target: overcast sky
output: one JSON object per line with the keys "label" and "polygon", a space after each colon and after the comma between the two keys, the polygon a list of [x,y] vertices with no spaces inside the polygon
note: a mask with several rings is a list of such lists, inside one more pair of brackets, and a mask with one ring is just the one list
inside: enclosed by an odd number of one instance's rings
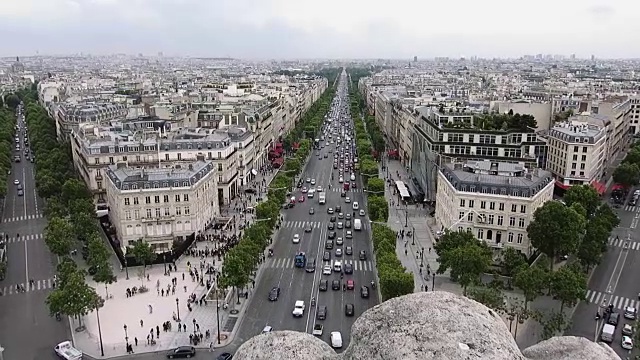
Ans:
{"label": "overcast sky", "polygon": [[120,53],[154,55],[161,51],[166,55],[217,56],[259,59],[278,58],[401,58],[445,56],[516,57],[526,54],[575,54],[580,57],[640,57],[640,1],[622,0],[547,0],[525,1],[503,0],[457,0],[443,1],[421,0],[117,0],[0,0],[0,56],[85,53],[100,54]]}

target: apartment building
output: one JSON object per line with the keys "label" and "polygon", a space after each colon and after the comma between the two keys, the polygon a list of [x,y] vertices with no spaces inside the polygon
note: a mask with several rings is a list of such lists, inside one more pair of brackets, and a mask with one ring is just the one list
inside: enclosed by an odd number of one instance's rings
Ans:
{"label": "apartment building", "polygon": [[[547,168],[554,176],[558,187],[566,189],[574,185],[592,184],[602,193],[603,187],[598,181],[605,173],[607,161],[607,131],[605,122],[601,121],[600,125],[592,123],[573,121],[566,121],[555,125],[549,132],[547,140],[548,148]],[[589,116],[593,120],[601,120],[595,116]]]}
{"label": "apartment building", "polygon": [[110,126],[102,126],[92,123],[79,125],[77,130],[72,131],[71,140],[72,154],[75,166],[94,195],[97,203],[103,205],[106,201],[106,189],[103,175],[108,166],[123,163],[129,167],[150,169],[159,168],[183,167],[195,161],[211,161],[215,164],[216,172],[217,199],[221,205],[226,204],[238,194],[240,186],[249,178],[256,175],[251,171],[256,168],[252,133],[245,128],[235,127],[224,129],[173,129],[170,122],[152,117],[147,117],[120,122],[116,122]]}
{"label": "apartment building", "polygon": [[435,201],[437,189],[438,168],[445,163],[466,160],[488,160],[507,163],[522,163],[527,168],[545,168],[547,155],[546,140],[530,130],[494,128],[479,120],[482,115],[468,111],[431,107],[415,107],[414,112],[415,121],[412,142],[411,170],[415,186],[424,190],[425,201]]}
{"label": "apartment building", "polygon": [[217,196],[217,164],[210,160],[199,160],[182,167],[149,169],[143,168],[132,168],[123,163],[108,166],[104,171],[106,178],[106,197],[109,208],[109,218],[116,231],[117,237],[123,250],[139,239],[149,243],[156,252],[164,252],[172,249],[174,240],[183,241],[205,230],[206,226],[220,215]]}
{"label": "apartment building", "polygon": [[554,181],[550,172],[539,169],[529,169],[522,163],[509,163],[485,160],[486,161],[468,161],[442,164],[438,173],[435,219],[440,229],[457,231],[464,230],[471,232],[480,240],[484,241],[497,252],[507,246],[511,247],[530,257],[534,250],[528,240],[527,227],[532,220],[535,211],[545,203],[553,198]]}
{"label": "apartment building", "polygon": [[629,133],[636,136],[640,133],[640,97],[637,96],[629,97],[630,109],[628,116],[629,120]]}
{"label": "apartment building", "polygon": [[121,120],[125,118],[128,112],[127,108],[125,104],[106,103],[96,103],[72,104],[62,103],[55,107],[56,111],[54,115],[54,119],[56,123],[57,134],[59,138],[66,139],[75,127],[83,123],[89,123],[104,124],[116,120]]}

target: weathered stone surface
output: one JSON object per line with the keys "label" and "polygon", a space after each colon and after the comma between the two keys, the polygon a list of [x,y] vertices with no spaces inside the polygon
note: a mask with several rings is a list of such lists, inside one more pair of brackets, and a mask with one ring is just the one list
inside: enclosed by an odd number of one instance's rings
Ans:
{"label": "weathered stone surface", "polygon": [[366,311],[357,319],[352,328],[350,344],[342,354],[337,354],[323,341],[308,334],[289,331],[277,331],[269,334],[256,336],[243,344],[235,354],[234,359],[331,360],[398,360],[429,359],[440,360],[461,359],[470,360],[479,359],[502,360],[561,360],[565,359],[598,360],[617,360],[621,359],[606,345],[600,345],[583,338],[571,337],[557,337],[536,345],[521,352],[498,314],[481,304],[467,298],[450,293],[437,291],[412,294],[390,300]]}

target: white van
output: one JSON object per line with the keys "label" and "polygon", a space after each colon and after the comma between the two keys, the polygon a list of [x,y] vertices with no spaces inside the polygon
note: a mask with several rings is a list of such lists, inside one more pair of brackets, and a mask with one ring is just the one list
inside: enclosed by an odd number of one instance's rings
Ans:
{"label": "white van", "polygon": [[342,342],[342,337],[340,332],[336,331],[335,332],[331,332],[330,338],[331,342],[331,346],[334,348],[341,348],[343,343]]}
{"label": "white van", "polygon": [[342,268],[342,262],[338,260],[334,262],[333,271],[336,272],[341,272]]}
{"label": "white van", "polygon": [[360,219],[355,219],[353,225],[355,230],[358,231],[362,230],[362,223]]}
{"label": "white van", "polygon": [[353,181],[355,181],[355,175],[352,173],[350,176],[350,180]]}
{"label": "white van", "polygon": [[353,210],[358,210],[359,208],[359,203],[357,202],[353,202],[352,205]]}

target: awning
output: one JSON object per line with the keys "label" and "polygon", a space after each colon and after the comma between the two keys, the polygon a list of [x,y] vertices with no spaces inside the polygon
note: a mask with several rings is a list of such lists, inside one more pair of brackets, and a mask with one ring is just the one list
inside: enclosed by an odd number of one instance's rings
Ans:
{"label": "awning", "polygon": [[411,196],[404,182],[398,180],[398,181],[395,182],[396,187],[400,193],[400,194],[402,198],[406,198],[411,197]]}
{"label": "awning", "polygon": [[621,190],[625,189],[624,188],[624,186],[620,184],[614,184],[612,188],[612,191]]}
{"label": "awning", "polygon": [[259,173],[254,169],[251,169],[251,174],[255,176]]}
{"label": "awning", "polygon": [[602,183],[597,181],[593,181],[591,184],[592,188],[593,186],[597,192],[601,195],[606,191],[606,185]]}
{"label": "awning", "polygon": [[568,190],[571,186],[570,185],[566,185],[561,182],[557,180],[556,179],[555,186],[556,186],[564,190]]}

